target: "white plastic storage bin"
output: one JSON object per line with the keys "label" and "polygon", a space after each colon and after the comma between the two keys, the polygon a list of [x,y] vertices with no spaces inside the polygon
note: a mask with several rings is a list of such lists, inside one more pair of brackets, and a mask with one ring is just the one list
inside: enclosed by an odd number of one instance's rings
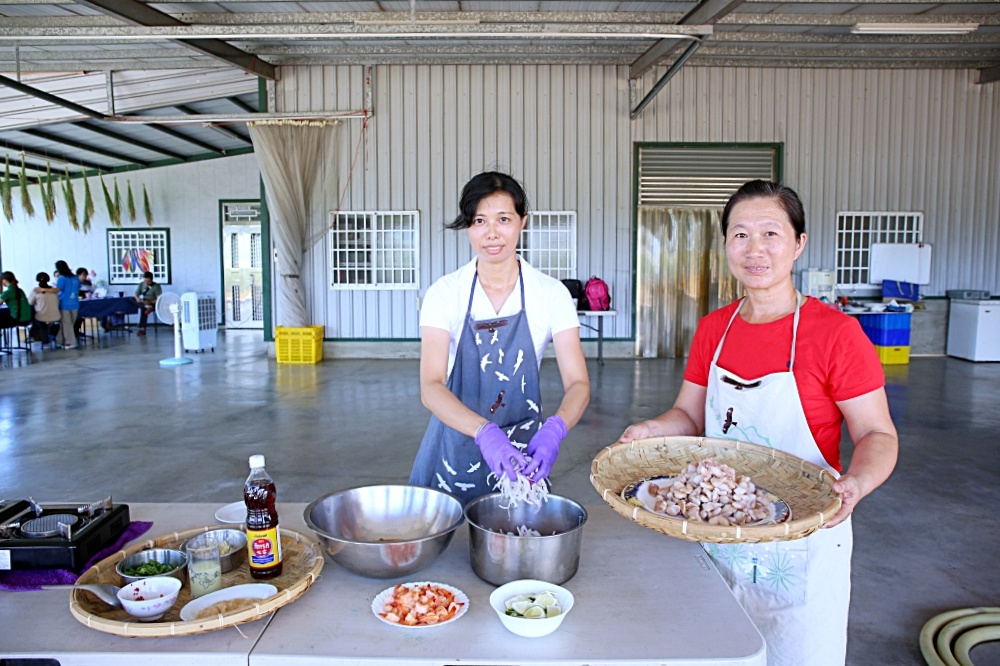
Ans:
{"label": "white plastic storage bin", "polygon": [[214,352],[217,340],[218,320],[215,295],[211,293],[186,292],[181,296],[181,327],[184,350],[200,352],[210,348]]}

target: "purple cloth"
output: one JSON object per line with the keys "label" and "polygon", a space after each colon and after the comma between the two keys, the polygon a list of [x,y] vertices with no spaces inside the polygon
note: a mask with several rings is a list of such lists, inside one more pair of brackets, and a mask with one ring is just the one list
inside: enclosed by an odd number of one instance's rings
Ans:
{"label": "purple cloth", "polygon": [[94,555],[85,565],[80,573],[61,569],[33,570],[0,571],[0,589],[16,591],[39,590],[42,585],[72,585],[77,581],[83,572],[110,555],[123,549],[126,544],[147,532],[152,526],[153,522],[132,521],[127,529],[122,533],[114,544],[105,548]]}

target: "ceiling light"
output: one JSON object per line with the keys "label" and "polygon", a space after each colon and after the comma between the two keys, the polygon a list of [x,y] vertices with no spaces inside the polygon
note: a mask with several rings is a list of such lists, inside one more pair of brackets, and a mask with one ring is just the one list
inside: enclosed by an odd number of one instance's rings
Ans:
{"label": "ceiling light", "polygon": [[892,34],[896,35],[955,34],[963,34],[970,33],[978,29],[979,23],[858,23],[852,27],[851,32],[855,34]]}

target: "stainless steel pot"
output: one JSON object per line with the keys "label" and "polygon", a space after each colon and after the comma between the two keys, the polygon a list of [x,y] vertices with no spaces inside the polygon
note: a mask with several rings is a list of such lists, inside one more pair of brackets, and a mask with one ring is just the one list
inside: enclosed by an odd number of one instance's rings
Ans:
{"label": "stainless steel pot", "polygon": [[[470,554],[473,571],[483,580],[498,585],[525,578],[541,580],[555,584],[561,584],[573,577],[578,569],[583,529],[588,516],[584,508],[568,498],[552,495],[539,507],[522,504],[510,509],[502,507],[499,493],[479,497],[466,505],[465,514],[470,530]],[[514,536],[522,526],[538,531],[542,536]]]}

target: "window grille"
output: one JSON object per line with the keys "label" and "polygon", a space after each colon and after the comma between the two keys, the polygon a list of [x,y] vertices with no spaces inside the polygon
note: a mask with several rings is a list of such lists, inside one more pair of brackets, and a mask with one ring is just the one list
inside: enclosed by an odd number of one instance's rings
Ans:
{"label": "window grille", "polygon": [[261,260],[262,254],[261,247],[262,233],[251,233],[251,268],[262,268]]}
{"label": "window grille", "polygon": [[252,321],[263,321],[263,291],[261,286],[255,284],[251,286],[252,304]]}
{"label": "window grille", "polygon": [[519,252],[529,264],[545,274],[560,280],[577,278],[577,217],[575,211],[534,211],[529,213],[529,221],[521,233],[519,244]]}
{"label": "window grille", "polygon": [[107,236],[110,284],[136,284],[141,282],[146,271],[152,272],[156,282],[167,284],[171,282],[170,271],[169,229],[152,229],[136,230],[108,229]]}
{"label": "window grille", "polygon": [[231,310],[232,310],[230,318],[234,321],[241,321],[241,315],[240,287],[237,283],[231,286]]}
{"label": "window grille", "polygon": [[869,276],[871,246],[876,243],[922,243],[923,214],[918,212],[837,212],[837,229],[836,270],[838,289],[870,288]]}
{"label": "window grille", "polygon": [[224,224],[261,224],[261,205],[259,201],[254,202],[222,202],[222,216]]}
{"label": "window grille", "polygon": [[419,211],[345,211],[331,214],[329,237],[330,267],[330,284],[332,289],[419,289]]}
{"label": "window grille", "polygon": [[230,237],[230,251],[231,255],[230,268],[239,268],[239,239],[237,234],[232,234]]}

